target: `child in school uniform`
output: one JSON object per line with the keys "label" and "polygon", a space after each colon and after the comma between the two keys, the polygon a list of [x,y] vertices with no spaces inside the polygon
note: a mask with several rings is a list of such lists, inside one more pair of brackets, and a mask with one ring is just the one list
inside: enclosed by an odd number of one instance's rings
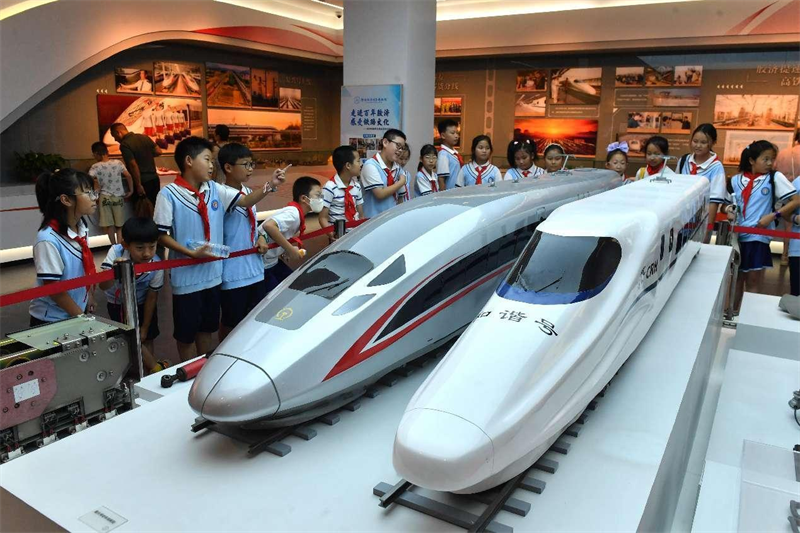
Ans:
{"label": "child in school uniform", "polygon": [[629,179],[625,176],[628,162],[627,153],[629,149],[627,143],[623,141],[620,143],[615,142],[608,145],[607,149],[606,168],[615,172],[627,183]]}
{"label": "child in school uniform", "polygon": [[304,176],[299,178],[294,182],[292,190],[293,200],[286,207],[279,210],[263,222],[259,231],[259,250],[272,243],[276,243],[278,247],[269,249],[263,256],[264,276],[268,294],[292,273],[291,268],[281,259],[281,255],[285,255],[288,259],[300,261],[304,256],[304,251],[299,236],[305,234],[305,217],[309,212],[320,213],[324,205],[320,183],[315,178]]}
{"label": "child in school uniform", "polygon": [[508,146],[507,153],[507,159],[510,168],[505,174],[503,178],[505,180],[518,181],[524,178],[529,178],[533,179],[538,178],[546,172],[534,164],[537,156],[535,144],[526,138],[524,141],[511,141]]}
{"label": "child in school uniform", "polygon": [[[62,169],[51,173],[43,173],[37,180],[35,190],[38,205],[43,217],[33,249],[33,254],[38,286],[94,274],[96,270],[92,253],[87,241],[88,229],[82,217],[92,215],[97,207],[96,201],[98,196],[93,187],[93,180],[88,174],[71,169]],[[35,326],[77,316],[87,311],[94,312],[94,298],[85,286],[65,292],[32,300],[29,307],[30,325]]]}
{"label": "child in school uniform", "polygon": [[[790,275],[790,293],[795,296],[800,296],[800,239],[789,239],[787,255]],[[792,214],[790,218],[791,227],[790,231],[800,234],[800,206]],[[800,175],[791,182],[797,194],[800,195]]]}
{"label": "child in school uniform", "polygon": [[564,164],[564,160],[565,152],[562,146],[553,142],[547,146],[544,151],[543,154],[545,162],[545,173],[553,173],[559,171]]}
{"label": "child in school uniform", "polygon": [[[215,257],[212,251],[214,245],[223,243],[224,214],[238,207],[249,208],[262,199],[285,179],[283,170],[275,170],[272,179],[272,188],[268,185],[245,196],[240,190],[218,184],[211,179],[214,168],[211,143],[204,139],[192,136],[182,140],[175,149],[175,159],[181,174],[174,182],[161,189],[157,198],[154,218],[160,232],[159,243],[173,251],[173,259]],[[182,361],[208,353],[213,347],[212,334],[220,328],[220,296],[223,266],[220,260],[171,269],[170,273],[173,301],[174,338]],[[189,246],[190,242],[206,243],[194,249]]]}
{"label": "child in school uniform", "polygon": [[646,166],[639,169],[633,181],[662,175],[666,176],[673,175],[676,173],[666,164],[665,156],[669,155],[669,147],[668,140],[661,136],[656,135],[648,139],[645,143],[645,147]]}
{"label": "child in school uniform", "polygon": [[402,201],[402,197],[397,197],[405,192],[406,179],[397,161],[406,141],[406,136],[402,131],[395,129],[390,129],[385,132],[381,142],[381,150],[363,164],[361,172],[361,182],[364,199],[364,213],[367,218],[372,218],[389,209]]}
{"label": "child in school uniform", "polygon": [[[154,341],[160,333],[158,324],[157,303],[158,295],[164,283],[164,270],[156,270],[139,274],[135,280],[135,289],[138,311],[144,368],[150,373],[158,372],[169,366],[169,362],[165,360],[158,361],[154,356]],[[120,244],[112,245],[101,265],[102,270],[113,269],[114,263],[122,259],[127,259],[136,264],[146,264],[161,261],[156,252],[159,234],[157,226],[152,219],[135,217],[127,220],[122,228],[122,240]],[[120,284],[115,279],[99,283],[100,288],[105,291],[109,317],[118,322],[127,322],[123,314]]]}
{"label": "child in school uniform", "polygon": [[399,190],[397,196],[400,201],[407,201],[411,199],[412,193],[410,185],[412,181],[409,173],[405,168],[410,159],[410,147],[407,142],[403,149],[398,154],[398,165],[400,168],[399,172],[405,179],[405,186]]}
{"label": "child in school uniform", "polygon": [[490,137],[482,134],[473,139],[471,150],[472,154],[472,161],[462,167],[457,178],[456,187],[462,187],[474,185],[481,185],[485,183],[495,182],[502,179],[499,169],[490,162],[493,149]]}
{"label": "child in school uniform", "polygon": [[[773,171],[772,167],[777,154],[774,146],[766,140],[760,140],[752,143],[742,151],[739,167],[740,173],[730,179],[730,191],[725,183],[720,187],[720,180],[712,183],[711,198],[724,205],[725,212],[736,214],[736,225],[757,228],[774,228],[776,221],[788,216],[800,206],[800,197],[795,189],[782,173]],[[769,246],[770,236],[742,233],[738,235],[741,258],[733,309],[739,310],[745,288],[751,292],[760,292],[766,268],[772,268],[772,258]],[[783,204],[779,210],[774,206]]]}
{"label": "child in school uniform", "polygon": [[[352,146],[345,145],[337,148],[333,151],[332,158],[333,165],[337,173],[325,184],[322,190],[323,208],[319,214],[319,220],[321,228],[333,225],[338,221],[353,222],[364,218],[362,190],[358,180],[362,167],[361,159],[358,153]],[[330,243],[335,239],[335,235],[329,232],[328,236]]]}
{"label": "child in school uniform", "polygon": [[[256,254],[250,254],[222,261],[222,280],[220,296],[221,310],[221,320],[219,336],[221,342],[266,295],[262,259]],[[226,186],[247,195],[253,191],[244,184],[250,179],[255,167],[250,149],[240,143],[226,143],[219,151],[217,159]],[[232,252],[256,248],[257,236],[256,205],[248,207],[235,206],[224,214],[224,243]]]}
{"label": "child in school uniform", "polygon": [[[678,174],[702,176],[710,181],[712,190],[716,187],[721,189],[725,186],[726,180],[725,172],[721,159],[712,151],[717,139],[717,129],[711,124],[705,123],[697,126],[693,132],[690,141],[692,152],[681,157],[676,168]],[[709,222],[713,224],[720,204],[712,195],[709,206]],[[709,243],[712,231],[708,230],[704,242]]]}
{"label": "child in school uniform", "polygon": [[415,181],[416,196],[424,196],[439,191],[439,180],[436,172],[437,166],[438,156],[436,147],[431,144],[425,144],[420,151],[420,160]]}
{"label": "child in school uniform", "polygon": [[[107,147],[103,142],[92,143],[91,150],[96,162],[90,167],[88,174],[94,178],[94,188],[100,195],[98,202],[99,210],[99,226],[105,230],[112,245],[121,242],[121,228],[125,222],[124,211],[124,200],[130,197],[133,192],[133,183],[131,175],[120,160],[110,160]],[[126,194],[122,181],[123,176],[128,185]]]}
{"label": "child in school uniform", "polygon": [[455,188],[459,172],[464,164],[463,157],[455,150],[460,138],[459,125],[454,119],[446,119],[438,123],[437,127],[441,140],[441,145],[439,149],[437,168],[437,174],[439,181],[439,191]]}

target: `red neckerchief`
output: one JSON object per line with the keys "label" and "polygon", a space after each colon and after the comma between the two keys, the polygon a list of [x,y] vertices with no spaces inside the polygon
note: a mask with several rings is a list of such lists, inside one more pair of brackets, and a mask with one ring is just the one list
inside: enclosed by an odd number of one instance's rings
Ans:
{"label": "red neckerchief", "polygon": [[78,243],[81,248],[81,257],[85,275],[91,275],[96,273],[96,268],[91,250],[88,245],[87,239],[78,235],[71,238],[67,232],[63,233],[60,232],[59,225],[56,220],[51,220],[47,225],[57,233],[58,233]]}
{"label": "red neckerchief", "polygon": [[253,213],[255,206],[250,207],[246,208],[247,216],[250,226],[251,231],[250,232],[250,241],[255,244],[256,230],[257,223],[255,214]]}
{"label": "red neckerchief", "polygon": [[530,170],[521,170],[520,172],[523,177],[528,177],[531,172]]}
{"label": "red neckerchief", "polygon": [[[438,192],[438,179],[435,173],[435,171],[432,176],[428,176],[428,178],[430,182],[432,192]],[[423,168],[423,173],[425,173],[424,170]]]}
{"label": "red neckerchief", "polygon": [[208,209],[202,194],[188,183],[182,176],[178,176],[174,181],[175,185],[183,188],[191,192],[198,200],[198,211],[202,220],[205,240],[210,243],[211,237],[210,224],[208,216]]}
{"label": "red neckerchief", "polygon": [[[355,220],[356,213],[357,213],[355,201],[351,193],[351,189],[353,188],[352,184],[345,187],[344,200],[344,208],[345,216],[346,220],[351,222]],[[333,175],[329,181],[333,182],[335,186],[339,187],[338,186],[335,179],[337,175]]]}
{"label": "red neckerchief", "polygon": [[[690,161],[690,174],[692,175],[696,175],[699,168],[699,164],[698,166],[694,161]],[[718,159],[716,155],[711,161],[710,160],[709,166],[715,162]]]}
{"label": "red neckerchief", "polygon": [[[288,206],[295,207],[299,214],[300,220],[300,224],[299,235],[304,235],[306,227],[305,224],[305,214],[302,208],[298,202],[293,201],[286,205]],[[301,249],[303,248],[303,244],[302,240],[298,237],[293,237],[288,241],[292,242],[296,242],[299,248]]]}
{"label": "red neckerchief", "polygon": [[[647,164],[646,169],[647,175],[653,175],[661,171],[664,166],[666,163],[665,159],[661,164],[656,167],[652,167],[651,165]],[[696,169],[695,172],[696,174]]]}
{"label": "red neckerchief", "polygon": [[489,165],[488,163],[482,167],[480,167],[476,164],[475,163],[475,168],[477,173],[476,178],[476,185],[481,185],[482,183],[482,174],[488,169]]}
{"label": "red neckerchief", "polygon": [[749,181],[742,192],[743,205],[742,210],[742,217],[744,218],[746,214],[746,210],[748,202],[750,197],[757,177],[759,177],[754,174],[749,172],[744,172],[743,176],[749,178]]}
{"label": "red neckerchief", "polygon": [[[450,153],[455,156],[458,160],[460,165],[464,167],[464,163],[463,158],[458,152],[450,152],[448,149],[447,152]],[[444,150],[446,150],[443,145],[438,148],[440,152]]]}

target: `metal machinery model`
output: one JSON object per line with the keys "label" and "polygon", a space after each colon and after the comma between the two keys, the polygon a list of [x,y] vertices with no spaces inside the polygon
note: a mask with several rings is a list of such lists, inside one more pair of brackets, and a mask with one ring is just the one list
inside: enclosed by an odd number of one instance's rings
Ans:
{"label": "metal machinery model", "polygon": [[520,257],[477,317],[415,394],[404,413],[395,438],[393,462],[398,473],[413,484],[434,490],[464,493],[480,492],[510,479],[532,466],[605,386],[645,336],[700,247],[706,226],[709,191],[708,181],[694,176],[670,176],[669,180],[656,178],[642,181],[561,207],[539,226]]}
{"label": "metal machinery model", "polygon": [[86,429],[90,423],[113,417],[120,412],[131,408],[130,389],[123,379],[135,358],[130,354],[135,347],[132,327],[88,314],[37,327],[9,335],[0,342],[0,460],[4,462],[28,451],[53,442],[61,435]]}
{"label": "metal machinery model", "polygon": [[294,425],[324,414],[362,395],[367,386],[394,369],[448,341],[464,329],[490,297],[501,275],[508,270],[529,240],[537,225],[558,206],[617,187],[622,181],[612,172],[585,168],[524,182],[461,188],[414,199],[388,211],[352,231],[296,271],[255,308],[223,342],[198,375],[189,394],[190,406],[206,420],[256,429]]}

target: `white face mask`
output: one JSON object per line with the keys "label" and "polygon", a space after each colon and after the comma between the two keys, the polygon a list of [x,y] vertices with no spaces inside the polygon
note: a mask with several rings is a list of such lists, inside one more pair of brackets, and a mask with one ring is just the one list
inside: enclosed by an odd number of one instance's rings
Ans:
{"label": "white face mask", "polygon": [[316,213],[320,213],[324,207],[323,200],[322,198],[311,198],[310,201],[310,205],[312,212]]}

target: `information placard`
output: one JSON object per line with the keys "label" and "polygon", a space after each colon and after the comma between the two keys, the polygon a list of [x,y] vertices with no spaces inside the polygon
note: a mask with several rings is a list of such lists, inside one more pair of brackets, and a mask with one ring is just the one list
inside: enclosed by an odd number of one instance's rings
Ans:
{"label": "information placard", "polygon": [[402,123],[402,85],[375,85],[373,86],[343,86],[341,94],[341,115],[340,119],[341,143],[350,145],[357,149],[362,157],[369,157],[379,149],[379,142],[385,131],[391,128],[401,129]]}

